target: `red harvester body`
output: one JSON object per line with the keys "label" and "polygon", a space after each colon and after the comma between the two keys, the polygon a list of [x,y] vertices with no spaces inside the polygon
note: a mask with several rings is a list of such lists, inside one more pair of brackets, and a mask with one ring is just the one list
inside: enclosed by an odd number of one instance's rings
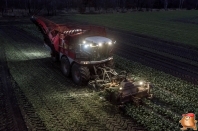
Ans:
{"label": "red harvester body", "polygon": [[150,86],[148,82],[141,82],[141,84],[136,84],[139,82],[135,82],[127,78],[127,72],[122,72],[118,74],[113,68],[113,57],[112,52],[115,42],[108,38],[106,32],[105,28],[96,26],[81,26],[69,24],[57,24],[42,17],[32,16],[31,20],[39,29],[43,35],[45,44],[50,47],[51,51],[51,55],[54,61],[61,61],[61,69],[64,75],[68,77],[71,75],[73,80],[75,84],[80,85],[88,85],[95,88],[104,89],[111,97],[108,99],[113,99],[120,104],[130,101],[136,101],[143,97],[151,97],[150,90]]}

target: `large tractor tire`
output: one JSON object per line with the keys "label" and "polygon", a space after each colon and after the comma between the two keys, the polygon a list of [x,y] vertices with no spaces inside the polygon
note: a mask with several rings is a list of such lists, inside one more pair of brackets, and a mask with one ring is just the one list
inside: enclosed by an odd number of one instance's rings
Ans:
{"label": "large tractor tire", "polygon": [[69,77],[70,76],[70,72],[71,66],[69,61],[67,57],[63,56],[61,59],[61,69],[63,73],[66,77]]}
{"label": "large tractor tire", "polygon": [[84,66],[79,65],[75,63],[74,63],[72,67],[72,77],[75,84],[85,86],[83,85],[87,85],[87,84],[90,79],[90,72],[88,68]]}

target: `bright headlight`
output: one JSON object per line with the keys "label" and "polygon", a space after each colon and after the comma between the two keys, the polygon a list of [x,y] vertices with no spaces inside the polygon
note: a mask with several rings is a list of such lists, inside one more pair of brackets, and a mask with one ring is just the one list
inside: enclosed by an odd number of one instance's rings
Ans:
{"label": "bright headlight", "polygon": [[119,90],[122,90],[124,88],[120,87]]}
{"label": "bright headlight", "polygon": [[100,46],[102,46],[102,43],[97,44]]}
{"label": "bright headlight", "polygon": [[87,43],[85,42],[87,41],[83,41],[83,44]]}
{"label": "bright headlight", "polygon": [[86,48],[90,46],[87,44],[84,45],[85,49]]}
{"label": "bright headlight", "polygon": [[109,45],[113,44],[111,43],[113,42],[108,42]]}
{"label": "bright headlight", "polygon": [[143,85],[145,83],[143,81],[139,81],[139,85]]}

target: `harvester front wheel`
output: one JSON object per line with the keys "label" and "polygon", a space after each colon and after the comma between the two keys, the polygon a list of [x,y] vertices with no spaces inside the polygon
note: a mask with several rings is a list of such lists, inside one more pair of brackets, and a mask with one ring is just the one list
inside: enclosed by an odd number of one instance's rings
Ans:
{"label": "harvester front wheel", "polygon": [[61,59],[61,69],[64,75],[68,77],[70,74],[70,70],[71,66],[70,68],[70,63],[67,57],[63,56]]}
{"label": "harvester front wheel", "polygon": [[72,67],[72,77],[75,84],[80,85],[86,85],[90,79],[90,72],[88,68],[84,66],[79,65],[75,63],[74,63]]}

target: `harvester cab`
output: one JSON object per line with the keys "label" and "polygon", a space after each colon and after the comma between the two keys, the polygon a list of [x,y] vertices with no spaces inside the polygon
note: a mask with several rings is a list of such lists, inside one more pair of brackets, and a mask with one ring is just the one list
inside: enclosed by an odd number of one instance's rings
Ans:
{"label": "harvester cab", "polygon": [[43,35],[45,44],[50,48],[51,52],[51,56],[54,61],[60,61],[61,65],[61,69],[63,73],[66,77],[72,76],[74,83],[78,85],[88,85],[96,89],[103,90],[112,97],[109,97],[110,100],[115,100],[118,104],[123,103],[144,97],[151,97],[149,83],[136,84],[133,80],[131,80],[127,77],[127,73],[123,71],[124,72],[117,73],[114,68],[113,55],[112,53],[115,42],[107,37],[105,28],[96,26],[83,26],[67,24],[57,24],[46,19],[42,17],[31,16],[31,20],[39,29]]}
{"label": "harvester cab", "polygon": [[[102,60],[111,55],[109,54],[112,50],[113,48],[113,44],[114,44],[111,39],[107,38],[108,37],[96,36],[92,36],[90,37],[86,37],[83,41],[81,45],[80,43],[80,48],[81,52],[83,52],[90,56],[91,61],[98,61]],[[95,62],[91,62],[93,63]]]}

